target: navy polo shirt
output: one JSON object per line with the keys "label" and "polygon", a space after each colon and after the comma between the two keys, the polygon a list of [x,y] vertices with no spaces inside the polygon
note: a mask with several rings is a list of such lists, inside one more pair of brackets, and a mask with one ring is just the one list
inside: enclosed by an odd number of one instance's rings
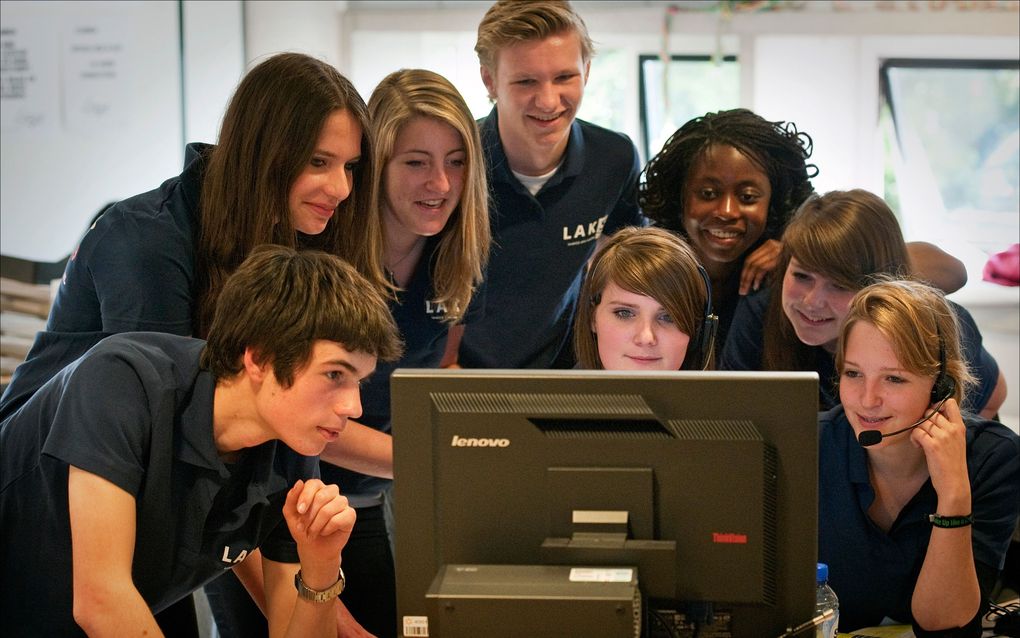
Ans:
{"label": "navy polo shirt", "polygon": [[[738,305],[731,330],[724,346],[719,364],[720,370],[762,370],[765,313],[770,305],[770,292],[768,288],[763,288],[742,298]],[[957,315],[963,356],[978,383],[965,397],[963,409],[977,413],[987,403],[993,392],[998,379],[999,369],[994,357],[983,347],[983,338],[973,318],[965,308],[953,302],[948,302]],[[837,388],[838,375],[833,355],[820,346],[812,348],[815,353],[813,370],[819,375],[819,392],[820,410],[827,410],[840,403]]]}
{"label": "navy polo shirt", "polygon": [[[932,528],[926,517],[936,511],[937,496],[929,479],[902,510],[888,533],[876,526],[866,514],[874,499],[874,491],[869,482],[867,452],[857,441],[841,405],[820,415],[819,455],[819,561],[829,564],[829,583],[840,599],[840,632],[878,624],[887,616],[898,622],[911,623],[910,600],[924,559]],[[979,576],[984,574],[983,593],[987,595],[988,581],[1002,568],[1006,550],[1020,514],[1020,443],[1016,434],[1000,423],[969,416],[965,417],[967,427],[967,463],[972,492],[973,549]]]}
{"label": "navy polo shirt", "polygon": [[209,373],[198,368],[203,341],[155,333],[126,333],[106,339],[47,383],[15,415],[0,425],[0,513],[3,521],[2,542],[3,569],[0,578],[0,633],[15,630],[18,635],[82,635],[73,620],[71,544],[67,486],[69,464],[105,478],[134,496],[136,503],[136,538],[132,571],[134,583],[153,612],[159,612],[222,573],[259,546],[270,560],[297,563],[296,547],[281,513],[287,492],[296,480],[317,477],[317,458],[301,456],[275,440],[247,450],[229,467],[219,459],[213,441],[212,417],[215,382]]}
{"label": "navy polo shirt", "polygon": [[[389,362],[378,362],[375,372],[361,387],[362,416],[357,422],[384,432],[391,432],[391,410],[390,377],[396,368],[437,368],[445,351],[450,324],[444,321],[447,309],[434,301],[435,293],[432,279],[441,236],[427,238],[422,256],[405,289],[398,291],[396,299],[389,302],[389,308],[406,347],[400,360]],[[382,504],[382,493],[389,487],[391,480],[366,475],[322,462],[322,472],[325,482],[337,484],[354,507],[365,507]],[[462,322],[470,326],[482,314],[486,298],[486,288],[483,283],[475,292]]]}
{"label": "navy polo shirt", "polygon": [[496,368],[527,368],[572,367],[571,328],[585,264],[594,251],[596,240],[603,234],[610,234],[624,226],[645,224],[635,197],[640,165],[635,146],[626,136],[577,119],[573,122],[563,164],[534,197],[512,174],[498,131],[498,114],[496,108],[479,124],[490,184],[490,216],[493,232],[493,242],[488,269],[486,315],[465,330],[458,362],[465,367]]}
{"label": "navy polo shirt", "polygon": [[156,331],[187,336],[192,334],[192,299],[200,191],[209,144],[188,144],[185,153],[186,165],[181,175],[167,180],[157,189],[126,199],[108,208],[85,235],[69,259],[44,331],[39,332],[25,362],[18,367],[0,401],[0,420],[7,417],[43,384],[105,336],[127,331]]}

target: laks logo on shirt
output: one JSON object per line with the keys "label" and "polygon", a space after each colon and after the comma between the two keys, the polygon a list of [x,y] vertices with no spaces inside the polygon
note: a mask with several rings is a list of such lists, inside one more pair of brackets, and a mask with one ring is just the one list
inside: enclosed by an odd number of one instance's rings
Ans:
{"label": "laks logo on shirt", "polygon": [[231,548],[225,544],[221,558],[222,562],[232,565],[241,563],[249,555],[249,550],[245,549],[236,554],[236,556],[231,557]]}
{"label": "laks logo on shirt", "polygon": [[446,315],[447,309],[444,303],[434,300],[425,300],[425,311],[428,316],[441,316]]}
{"label": "laks logo on shirt", "polygon": [[601,235],[608,216],[606,215],[592,221],[586,225],[580,224],[573,227],[568,226],[564,226],[562,230],[562,240],[569,246],[582,244],[597,240]]}
{"label": "laks logo on shirt", "polygon": [[425,300],[425,311],[426,315],[438,321],[444,320],[448,310],[445,303],[435,300]]}

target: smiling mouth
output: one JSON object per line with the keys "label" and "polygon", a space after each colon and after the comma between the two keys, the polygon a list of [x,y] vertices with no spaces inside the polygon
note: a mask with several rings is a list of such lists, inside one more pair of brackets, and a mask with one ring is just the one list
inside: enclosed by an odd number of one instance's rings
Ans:
{"label": "smiling mouth", "polygon": [[889,417],[868,417],[858,414],[858,419],[861,425],[870,429],[876,429],[882,426],[887,421]]}
{"label": "smiling mouth", "polygon": [[834,319],[831,317],[826,317],[814,318],[806,314],[802,311],[797,310],[798,315],[802,320],[805,323],[812,326],[818,326],[826,324],[832,322]]}
{"label": "smiling mouth", "polygon": [[437,199],[433,200],[417,200],[416,204],[422,207],[438,210],[441,207],[445,200],[441,199]]}
{"label": "smiling mouth", "polygon": [[529,115],[528,117],[541,123],[550,123],[555,121],[561,118],[563,114],[562,112],[554,114],[545,116],[541,115]]}
{"label": "smiling mouth", "polygon": [[730,239],[734,239],[742,235],[742,233],[738,231],[730,231],[718,229],[706,229],[705,232],[713,237],[726,240]]}

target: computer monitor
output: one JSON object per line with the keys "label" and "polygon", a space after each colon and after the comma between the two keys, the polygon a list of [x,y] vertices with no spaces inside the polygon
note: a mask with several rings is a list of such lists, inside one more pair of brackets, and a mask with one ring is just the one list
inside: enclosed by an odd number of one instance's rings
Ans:
{"label": "computer monitor", "polygon": [[[585,577],[611,581],[635,567],[637,585],[654,610],[674,609],[695,614],[709,607],[728,623],[733,636],[777,636],[813,617],[817,550],[817,374],[802,372],[623,372],[576,370],[400,370],[391,376],[394,449],[394,503],[398,622],[404,636],[444,637],[441,606],[473,598],[552,597],[541,583],[526,587],[509,575],[501,591],[498,574],[486,566],[570,566],[569,572],[535,568],[538,579]],[[474,635],[490,635],[513,618],[493,619],[490,627],[477,627]],[[567,604],[552,611],[559,621],[572,607]],[[649,627],[650,610],[645,609],[643,625]],[[471,583],[471,575],[487,582]]]}

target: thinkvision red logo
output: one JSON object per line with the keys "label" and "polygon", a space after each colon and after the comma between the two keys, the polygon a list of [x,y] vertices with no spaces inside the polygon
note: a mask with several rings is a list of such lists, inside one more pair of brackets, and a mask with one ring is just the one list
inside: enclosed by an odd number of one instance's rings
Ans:
{"label": "thinkvision red logo", "polygon": [[734,533],[726,533],[712,532],[712,542],[719,544],[747,544],[748,538],[746,534]]}

